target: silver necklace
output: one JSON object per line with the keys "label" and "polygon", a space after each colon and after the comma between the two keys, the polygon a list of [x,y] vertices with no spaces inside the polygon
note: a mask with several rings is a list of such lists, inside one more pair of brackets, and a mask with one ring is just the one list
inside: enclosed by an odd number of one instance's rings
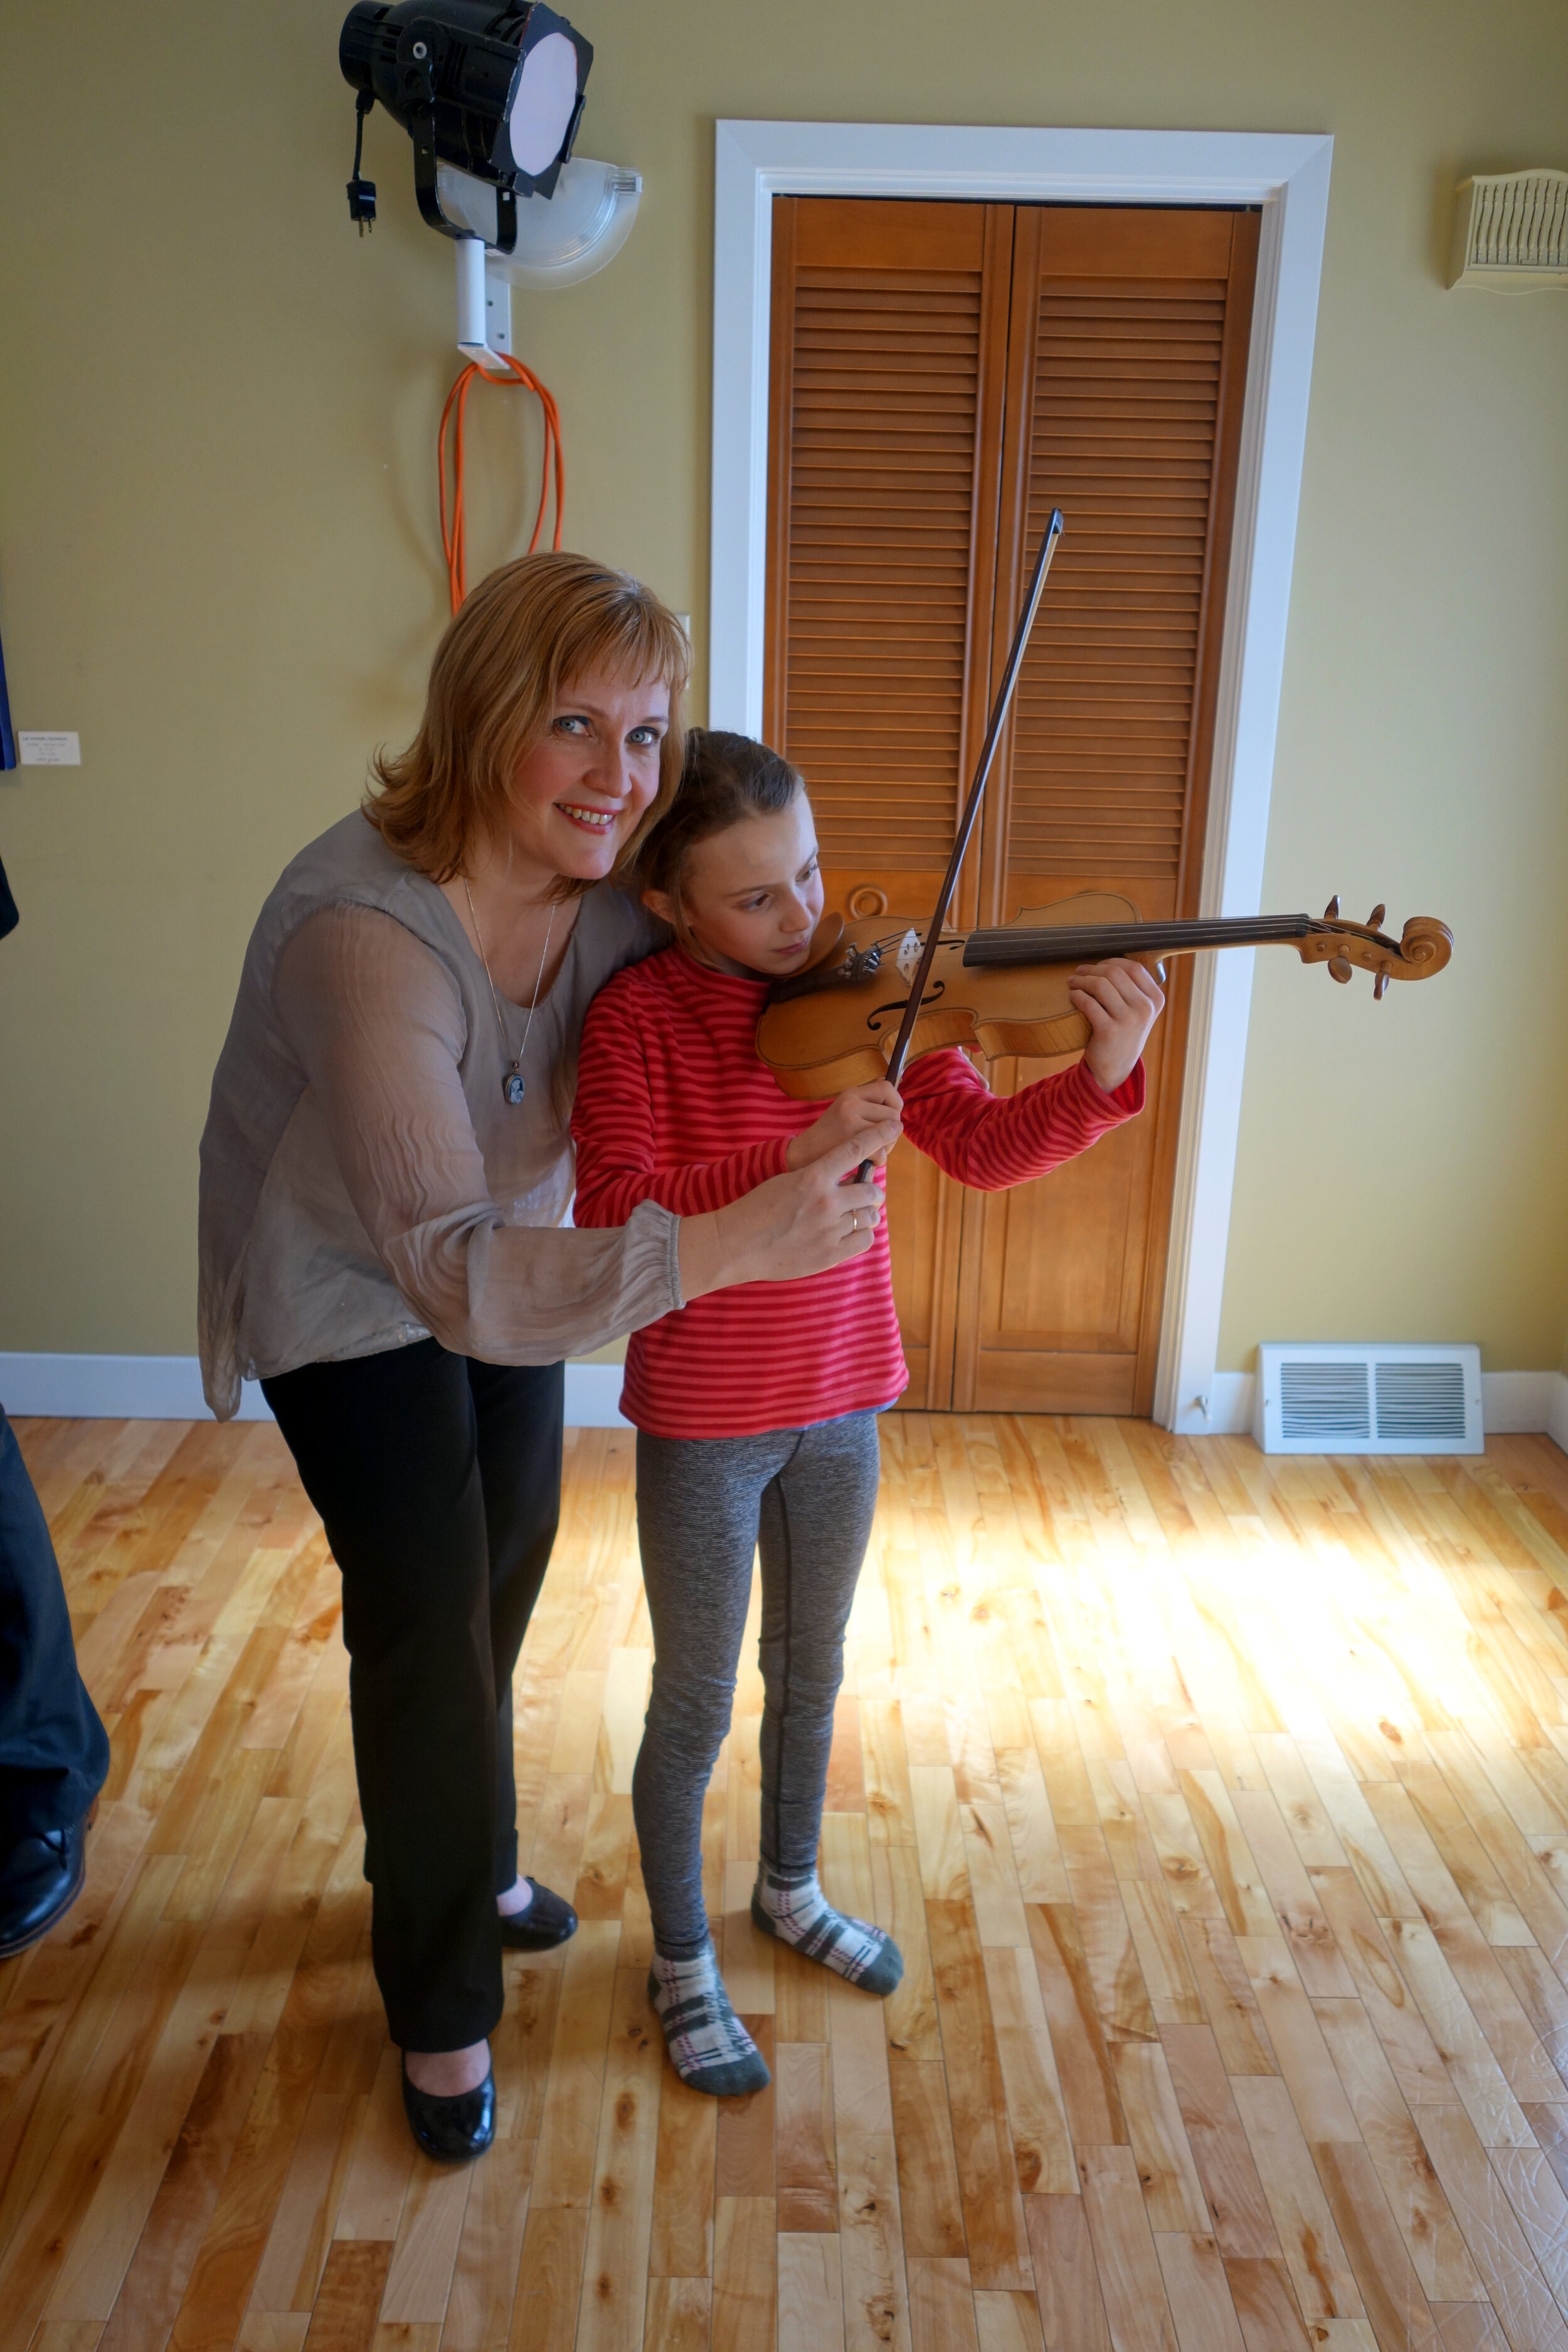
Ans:
{"label": "silver necklace", "polygon": [[[524,1038],[518,1056],[505,1068],[501,1083],[504,1100],[511,1107],[520,1107],[525,1099],[526,1085],[521,1071],[549,950],[553,922],[554,902],[551,904],[544,943],[525,1025]],[[503,1064],[506,1060],[507,1034],[499,996],[490,970],[468,878],[463,877],[465,894],[498,1024]]]}

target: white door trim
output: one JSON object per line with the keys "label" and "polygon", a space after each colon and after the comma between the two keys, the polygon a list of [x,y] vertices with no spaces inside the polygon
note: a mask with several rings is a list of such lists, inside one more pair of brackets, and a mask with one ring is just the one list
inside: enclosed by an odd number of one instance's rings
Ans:
{"label": "white door trim", "polygon": [[[1263,220],[1238,476],[1229,595],[1220,670],[1202,911],[1245,915],[1258,911],[1333,143],[1328,135],[719,121],[716,145],[710,706],[712,724],[760,733],[763,704],[772,198],[778,194],[1147,204],[1260,204]],[[1181,1121],[1154,1414],[1167,1427],[1202,1433],[1214,1384],[1252,975],[1250,951],[1199,959]]]}

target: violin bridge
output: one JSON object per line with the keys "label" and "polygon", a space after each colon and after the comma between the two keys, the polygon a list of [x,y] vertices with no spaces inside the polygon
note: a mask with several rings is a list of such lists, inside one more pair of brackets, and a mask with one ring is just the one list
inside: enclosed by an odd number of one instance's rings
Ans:
{"label": "violin bridge", "polygon": [[906,982],[912,983],[918,969],[924,943],[918,931],[911,927],[905,933],[898,950],[897,965],[900,975]]}

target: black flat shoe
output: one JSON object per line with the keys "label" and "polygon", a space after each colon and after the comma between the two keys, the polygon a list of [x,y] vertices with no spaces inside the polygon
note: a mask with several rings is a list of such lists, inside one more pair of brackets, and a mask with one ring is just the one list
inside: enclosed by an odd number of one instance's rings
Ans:
{"label": "black flat shoe", "polygon": [[511,1949],[540,1950],[557,1947],[575,1934],[579,1922],[572,1905],[530,1877],[525,1881],[532,1890],[532,1900],[522,1913],[499,1917],[503,1947]]}
{"label": "black flat shoe", "polygon": [[445,2162],[468,2161],[490,2147],[495,2135],[495,2090],[493,2067],[479,2086],[454,2096],[442,2097],[419,2090],[408,2078],[405,2056],[402,2067],[402,2094],[406,2118],[417,2144],[431,2158]]}
{"label": "black flat shoe", "polygon": [[26,1835],[16,1842],[0,1864],[0,1960],[18,1955],[41,1939],[74,1903],[82,1886],[85,1871],[85,1820],[64,1830]]}

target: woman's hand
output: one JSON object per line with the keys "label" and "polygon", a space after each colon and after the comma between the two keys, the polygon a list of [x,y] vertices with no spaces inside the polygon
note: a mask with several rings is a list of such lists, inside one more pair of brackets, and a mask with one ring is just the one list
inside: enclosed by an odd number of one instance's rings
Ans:
{"label": "woman's hand", "polygon": [[863,1140],[871,1129],[881,1129],[890,1118],[894,1123],[894,1139],[900,1131],[901,1097],[889,1080],[872,1080],[844,1091],[824,1109],[813,1125],[791,1139],[786,1153],[786,1167],[792,1171],[801,1170],[846,1141],[854,1140],[861,1144],[858,1158],[870,1158],[878,1164],[886,1164],[888,1145],[873,1152],[868,1150]]}
{"label": "woman's hand", "polygon": [[773,1178],[720,1212],[681,1219],[679,1243],[681,1288],[687,1301],[736,1283],[787,1280],[826,1270],[871,1248],[881,1216],[881,1198],[873,1179],[846,1182],[863,1158],[883,1156],[899,1137],[898,1118],[885,1116],[879,1123],[860,1127],[851,1139],[840,1143],[803,1170]]}
{"label": "woman's hand", "polygon": [[1106,1093],[1114,1093],[1136,1066],[1152,1027],[1165,1003],[1163,992],[1143,966],[1127,958],[1079,966],[1068,986],[1069,1001],[1089,1022],[1092,1034],[1083,1057],[1094,1078]]}

